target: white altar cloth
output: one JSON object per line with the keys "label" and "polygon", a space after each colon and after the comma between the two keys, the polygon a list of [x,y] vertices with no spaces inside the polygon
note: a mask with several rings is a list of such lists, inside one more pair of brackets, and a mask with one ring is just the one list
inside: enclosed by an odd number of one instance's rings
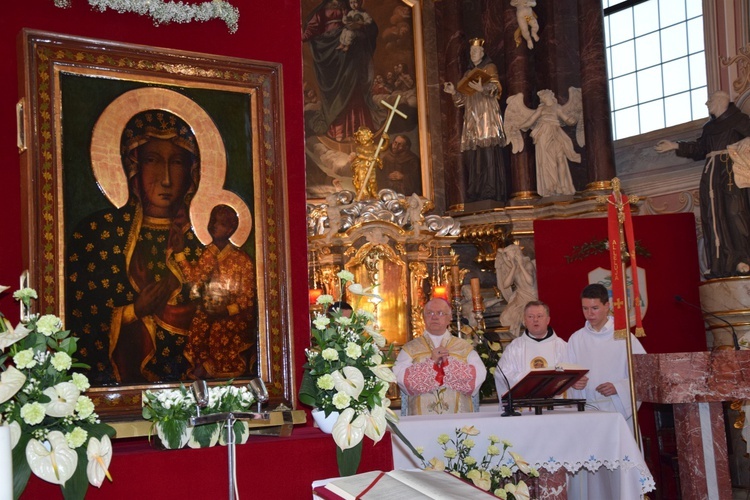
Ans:
{"label": "white altar cloth", "polygon": [[[443,451],[436,439],[443,432],[455,439],[455,429],[473,424],[481,433],[473,438],[476,444],[472,456],[480,460],[489,444],[489,436],[493,434],[513,445],[510,450],[519,454],[535,468],[553,473],[562,468],[572,474],[583,468],[594,473],[604,465],[607,469],[620,471],[620,499],[639,499],[642,494],[655,489],[654,480],[625,421],[619,413],[592,411],[579,412],[556,409],[540,415],[529,413],[515,417],[501,417],[499,413],[479,412],[481,413],[401,417],[398,427],[414,447],[424,447],[423,457],[427,460],[436,457],[443,459]],[[394,469],[409,469],[422,466],[408,448],[394,434],[393,439]]]}

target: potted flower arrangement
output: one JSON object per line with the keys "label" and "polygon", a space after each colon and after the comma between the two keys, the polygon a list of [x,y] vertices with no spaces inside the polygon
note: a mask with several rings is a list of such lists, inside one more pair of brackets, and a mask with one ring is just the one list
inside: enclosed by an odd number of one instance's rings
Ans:
{"label": "potted flower arrangement", "polygon": [[[354,277],[349,271],[340,271],[338,275],[342,289],[346,288],[356,299],[351,317],[347,317],[339,310],[316,314],[313,322],[311,347],[306,350],[307,359],[299,396],[301,402],[313,407],[313,418],[334,416],[335,420],[331,433],[337,445],[338,470],[342,476],[355,474],[361,456],[362,442],[365,435],[377,443],[385,434],[388,419],[393,423],[398,419],[389,407],[390,401],[386,396],[390,383],[397,381],[388,362],[391,352],[384,357],[380,350],[385,346],[385,339],[371,324],[374,318],[370,312],[358,307],[363,299],[374,301],[380,300],[379,296],[367,292],[360,284],[352,283]],[[332,295],[321,295],[317,300],[318,304],[327,307],[334,302]]]}
{"label": "potted flower arrangement", "polygon": [[[116,433],[111,426],[100,422],[92,401],[84,392],[90,387],[86,376],[70,370],[90,368],[75,361],[77,339],[62,329],[61,319],[51,314],[28,316],[12,330],[6,318],[0,319],[0,424],[10,426],[13,466],[14,496],[18,498],[25,488],[32,472],[43,480],[60,485],[65,499],[83,499],[90,483],[99,488],[106,476],[111,480],[108,469],[112,456],[111,437]],[[30,309],[31,300],[37,298],[36,292],[28,287],[15,292],[13,296],[22,302],[26,310]],[[8,287],[0,287],[1,293]]]}
{"label": "potted flower arrangement", "polygon": [[[219,422],[192,427],[189,423],[190,418],[199,415],[194,395],[181,384],[179,388],[155,391],[145,390],[142,397],[143,406],[142,417],[152,422],[151,432],[155,431],[162,446],[168,449],[178,449],[187,446],[194,448],[214,446],[219,441],[224,445],[226,436],[223,435],[223,423]],[[232,380],[223,385],[209,387],[209,405],[201,409],[201,415],[229,412],[251,411],[256,398],[247,386],[231,386]],[[234,422],[235,443],[244,443],[249,436],[249,429],[246,421],[238,420]]]}
{"label": "potted flower arrangement", "polygon": [[455,438],[451,438],[448,434],[442,434],[436,439],[443,450],[443,459],[435,457],[426,463],[421,454],[417,453],[417,457],[421,460],[425,470],[446,471],[473,484],[482,490],[492,492],[495,496],[504,500],[530,500],[531,494],[526,480],[540,477],[538,471],[532,467],[518,454],[509,450],[512,444],[493,435],[489,436],[489,444],[483,457],[478,460],[470,454],[476,444],[473,438],[479,434],[479,430],[472,426],[465,426],[455,431]]}

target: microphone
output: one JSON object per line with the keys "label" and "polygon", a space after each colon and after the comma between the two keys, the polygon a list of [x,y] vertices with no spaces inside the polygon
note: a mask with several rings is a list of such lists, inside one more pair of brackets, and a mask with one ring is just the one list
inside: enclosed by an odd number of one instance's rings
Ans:
{"label": "microphone", "polygon": [[[513,397],[512,393],[511,386],[508,379],[498,364],[495,371],[499,370],[508,388],[507,395],[507,403],[504,407],[505,409],[501,415],[502,417],[515,416],[521,416],[521,413],[514,411],[513,406]],[[499,397],[502,403],[502,396]]]}
{"label": "microphone", "polygon": [[710,316],[728,325],[731,330],[735,350],[739,351],[740,349],[738,338],[736,331],[734,327],[730,322],[723,318],[699,306],[686,301],[679,295],[675,295],[674,298],[676,302],[683,303],[700,311],[705,314]]}

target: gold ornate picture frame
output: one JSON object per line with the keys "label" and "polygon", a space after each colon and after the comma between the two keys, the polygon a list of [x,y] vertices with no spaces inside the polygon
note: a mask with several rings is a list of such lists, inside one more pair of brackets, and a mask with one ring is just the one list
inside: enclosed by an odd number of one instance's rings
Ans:
{"label": "gold ornate picture frame", "polygon": [[[281,64],[277,64],[25,30],[19,36],[21,95],[19,103],[19,148],[22,171],[25,267],[30,271],[30,285],[38,291],[37,312],[57,315],[79,340],[79,359],[90,364],[91,393],[100,415],[106,418],[139,414],[141,390],[172,386],[198,378],[213,380],[235,379],[235,384],[259,375],[265,382],[271,397],[293,401],[288,262],[289,249],[286,210],[286,171],[284,149]],[[169,200],[169,215],[161,217],[156,207],[171,194],[149,194],[141,145],[155,138],[181,154],[190,151],[191,169],[172,170],[172,157],[167,161],[165,185],[177,182],[182,172],[191,172],[177,203]],[[212,209],[219,204],[233,208],[238,220],[226,247],[218,248],[219,233],[209,232]],[[219,276],[232,276],[221,297],[221,314],[212,315],[209,290],[217,289]],[[139,297],[154,289],[162,278],[164,292],[154,306],[134,305]],[[202,352],[198,336],[215,330],[216,335]],[[202,266],[213,271],[193,275],[190,270]]]}

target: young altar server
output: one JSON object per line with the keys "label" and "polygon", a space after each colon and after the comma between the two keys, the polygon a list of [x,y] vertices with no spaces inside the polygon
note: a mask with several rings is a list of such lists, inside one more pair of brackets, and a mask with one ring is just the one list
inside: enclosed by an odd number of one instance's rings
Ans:
{"label": "young altar server", "polygon": [[[586,321],[585,326],[573,334],[568,341],[568,354],[570,362],[581,365],[589,370],[588,374],[572,386],[571,398],[586,398],[587,407],[602,411],[619,412],[632,429],[632,412],[627,361],[627,345],[625,340],[615,340],[614,335],[614,319],[610,314],[609,294],[607,289],[601,284],[589,284],[583,290],[581,296],[582,308]],[[619,498],[619,473],[602,467],[595,474],[587,473],[584,469],[568,480],[568,496],[569,500],[590,499]],[[631,334],[632,354],[646,354],[645,350],[636,337]]]}

